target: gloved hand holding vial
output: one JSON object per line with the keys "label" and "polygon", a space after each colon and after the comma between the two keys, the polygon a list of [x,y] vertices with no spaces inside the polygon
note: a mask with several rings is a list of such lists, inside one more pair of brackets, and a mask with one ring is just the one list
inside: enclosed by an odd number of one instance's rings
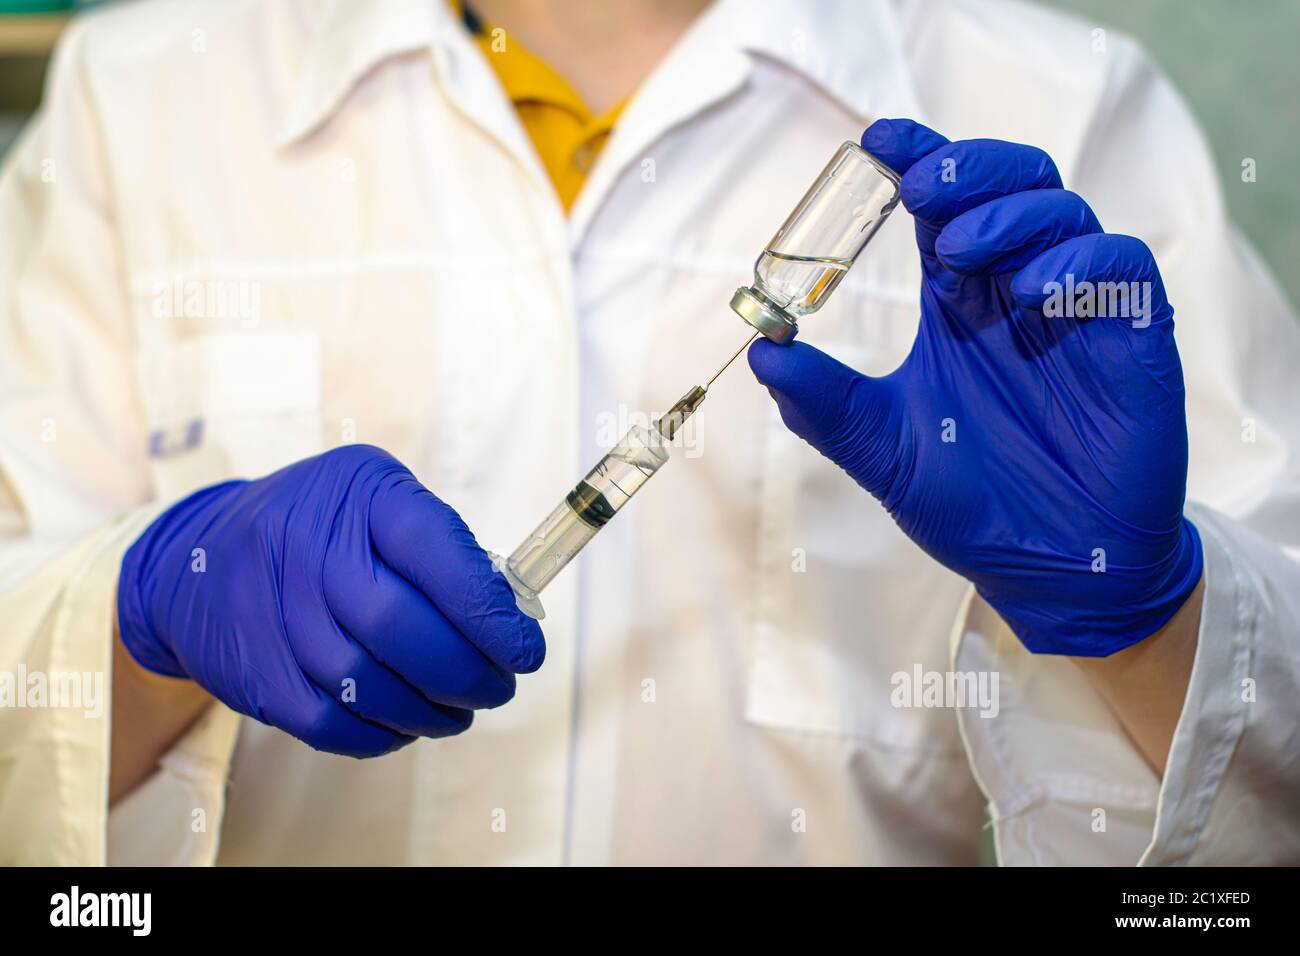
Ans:
{"label": "gloved hand holding vial", "polygon": [[709,386],[760,333],[778,344],[789,344],[798,332],[797,319],[820,309],[899,201],[899,176],[855,142],[844,142],[756,260],[753,285],[738,289],[729,304],[755,331],[703,386],[694,386],[648,428],[633,426],[508,558],[495,557],[494,562],[512,585],[519,609],[538,620],[545,616],[538,594],[669,459],[667,448],[684,422],[703,402]]}

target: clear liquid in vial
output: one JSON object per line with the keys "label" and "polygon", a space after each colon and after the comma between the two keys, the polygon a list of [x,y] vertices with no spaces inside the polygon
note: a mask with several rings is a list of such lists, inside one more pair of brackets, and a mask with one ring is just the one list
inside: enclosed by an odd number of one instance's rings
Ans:
{"label": "clear liquid in vial", "polygon": [[838,285],[852,264],[850,259],[802,256],[776,252],[769,248],[764,251],[755,270],[764,294],[775,304],[794,317],[817,311]]}

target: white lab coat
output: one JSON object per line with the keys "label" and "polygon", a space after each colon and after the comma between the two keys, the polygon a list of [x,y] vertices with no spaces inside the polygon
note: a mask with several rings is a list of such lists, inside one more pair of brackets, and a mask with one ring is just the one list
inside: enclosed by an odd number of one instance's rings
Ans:
{"label": "white lab coat", "polygon": [[[1300,672],[1296,388],[1300,335],[1275,286],[1226,222],[1211,158],[1182,101],[1128,39],[1012,2],[719,2],[702,16],[635,95],[567,219],[484,57],[438,0],[159,0],[92,13],[73,24],[55,57],[43,112],[7,164],[0,186],[0,526],[3,531],[0,669],[107,672],[119,556],[159,509],[195,488],[233,475],[254,476],[335,445],[361,440],[387,448],[464,516],[485,547],[508,552],[627,425],[660,411],[734,350],[748,331],[725,305],[765,241],[838,144],[879,116],[912,116],[952,136],[996,136],[1043,146],[1109,229],[1143,236],[1157,252],[1175,306],[1189,395],[1192,517],[1206,539],[1207,594],[1194,677],[1163,783],[1146,765],[1068,660],[1027,655],[965,584],[914,548],[871,498],[787,431],[742,362],[717,382],[675,460],[545,593],[548,661],[503,709],[479,714],[470,733],[363,762],[316,753],[282,733],[214,706],[134,795],[107,811],[108,719],[65,708],[0,710],[0,862],[455,863],[962,863],[976,861],[989,805],[1004,862],[1269,862],[1300,859]],[[901,208],[802,338],[869,373],[892,369],[916,331],[918,270],[910,220]],[[893,675],[917,669],[998,672],[999,712],[892,706]]]}

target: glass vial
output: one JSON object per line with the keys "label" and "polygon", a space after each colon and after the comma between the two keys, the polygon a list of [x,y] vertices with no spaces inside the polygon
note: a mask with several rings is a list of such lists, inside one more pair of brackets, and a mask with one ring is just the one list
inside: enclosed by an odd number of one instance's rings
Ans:
{"label": "glass vial", "polygon": [[737,289],[730,306],[750,325],[779,344],[791,341],[798,332],[797,319],[820,309],[899,201],[899,175],[854,142],[844,142],[757,259],[753,285]]}

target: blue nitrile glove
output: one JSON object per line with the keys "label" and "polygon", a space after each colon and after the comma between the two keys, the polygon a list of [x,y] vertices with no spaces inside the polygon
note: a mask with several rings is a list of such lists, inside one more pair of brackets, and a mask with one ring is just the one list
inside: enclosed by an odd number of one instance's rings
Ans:
{"label": "blue nitrile glove", "polygon": [[532,672],[543,662],[544,642],[538,623],[518,612],[511,588],[456,513],[422,486],[403,465],[381,450],[360,445],[338,448],[254,481],[234,481],[202,489],[163,513],[128,550],[122,563],[117,597],[121,639],[137,663],[160,674],[191,678],[228,706],[300,738],[317,749],[360,757],[386,753],[419,736],[441,737],[467,730],[475,708],[500,706],[514,696],[515,673]]}
{"label": "blue nitrile glove", "polygon": [[[1183,516],[1188,452],[1182,374],[1173,334],[1173,317],[1155,261],[1140,239],[1105,232],[1080,196],[1065,190],[1052,160],[1037,148],[994,140],[949,141],[907,120],[881,120],[865,131],[862,146],[902,174],[901,201],[914,216],[923,269],[920,330],[902,367],[882,378],[865,377],[804,343],[783,348],[761,339],[749,350],[750,367],[775,397],[785,423],[879,498],[906,534],[935,559],[970,580],[1032,652],[1105,656],[1156,632],[1183,604],[1200,580],[1203,558],[1198,532]],[[1116,307],[1089,319],[1087,299],[1061,302],[1054,291],[1102,283],[1137,282],[1151,294],[1144,313],[1121,319]]]}

